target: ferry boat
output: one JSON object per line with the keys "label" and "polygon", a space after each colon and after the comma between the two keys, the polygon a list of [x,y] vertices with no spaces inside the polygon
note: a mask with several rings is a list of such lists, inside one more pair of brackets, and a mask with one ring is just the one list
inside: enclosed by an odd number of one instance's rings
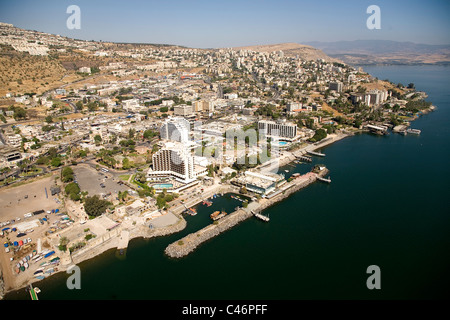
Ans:
{"label": "ferry boat", "polygon": [[413,134],[420,135],[421,131],[422,130],[416,129],[410,129],[412,128],[406,130],[406,132],[410,134]]}

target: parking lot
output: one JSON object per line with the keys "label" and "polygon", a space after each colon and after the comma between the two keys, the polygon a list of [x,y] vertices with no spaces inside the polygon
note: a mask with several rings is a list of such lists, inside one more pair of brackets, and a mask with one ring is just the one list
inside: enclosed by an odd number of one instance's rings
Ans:
{"label": "parking lot", "polygon": [[51,186],[54,185],[54,177],[48,177],[37,181],[20,186],[0,190],[0,222],[3,222],[19,218],[23,221],[25,214],[39,210],[50,210],[60,208],[60,203],[56,202],[59,201],[56,196],[52,196],[50,190]]}
{"label": "parking lot", "polygon": [[107,172],[98,171],[86,165],[79,165],[73,168],[75,175],[76,180],[82,192],[87,190],[89,196],[98,195],[109,195],[110,192],[114,199],[119,191],[123,192],[129,189],[127,186],[118,184],[120,180],[114,178],[112,174]]}

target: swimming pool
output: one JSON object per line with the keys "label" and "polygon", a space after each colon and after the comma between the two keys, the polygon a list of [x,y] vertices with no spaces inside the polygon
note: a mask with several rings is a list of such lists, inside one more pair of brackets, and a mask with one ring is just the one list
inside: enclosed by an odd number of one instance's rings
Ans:
{"label": "swimming pool", "polygon": [[288,142],[283,141],[279,141],[279,145],[282,146],[284,146],[288,144]]}
{"label": "swimming pool", "polygon": [[151,186],[155,189],[169,189],[173,188],[173,184],[155,184]]}

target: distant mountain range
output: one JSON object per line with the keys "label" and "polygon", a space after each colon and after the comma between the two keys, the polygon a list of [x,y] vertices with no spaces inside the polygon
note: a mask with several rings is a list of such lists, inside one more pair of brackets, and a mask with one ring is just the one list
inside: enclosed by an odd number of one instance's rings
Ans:
{"label": "distant mountain range", "polygon": [[297,56],[302,59],[307,60],[312,60],[323,59],[326,61],[337,61],[337,59],[333,59],[322,51],[309,45],[300,44],[296,43],[281,43],[279,44],[255,45],[251,46],[237,47],[232,48],[235,50],[250,50],[258,52],[270,52],[283,51],[284,55],[289,56]]}
{"label": "distant mountain range", "polygon": [[321,50],[328,55],[352,65],[389,64],[450,64],[450,45],[436,45],[420,44],[409,42],[402,42],[386,40],[356,40],[354,41],[320,42],[306,42],[306,44]]}

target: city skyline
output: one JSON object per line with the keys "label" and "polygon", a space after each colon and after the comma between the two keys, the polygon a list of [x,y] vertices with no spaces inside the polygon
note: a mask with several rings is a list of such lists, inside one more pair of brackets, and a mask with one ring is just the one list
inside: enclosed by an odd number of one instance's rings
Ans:
{"label": "city skyline", "polygon": [[[268,1],[229,1],[225,3],[206,1],[185,2],[181,1],[160,2],[135,0],[124,4],[107,5],[111,3],[101,0],[94,3],[83,0],[79,1],[60,1],[56,4],[47,0],[36,2],[25,0],[12,2],[0,1],[0,21],[13,24],[19,28],[35,30],[65,36],[76,39],[115,42],[169,44],[198,48],[222,48],[290,42],[302,43],[314,41],[332,42],[337,41],[368,40],[388,40],[430,44],[450,44],[448,11],[450,4],[444,1],[435,1],[424,3],[417,1],[397,1],[393,3],[385,1],[345,1],[338,4],[328,1],[317,3],[287,0],[274,2]],[[366,12],[368,7],[374,4],[381,8],[381,29],[369,30],[365,23],[370,15]],[[70,5],[78,5],[81,11],[81,29],[68,30],[66,23],[70,15],[65,12]]]}

